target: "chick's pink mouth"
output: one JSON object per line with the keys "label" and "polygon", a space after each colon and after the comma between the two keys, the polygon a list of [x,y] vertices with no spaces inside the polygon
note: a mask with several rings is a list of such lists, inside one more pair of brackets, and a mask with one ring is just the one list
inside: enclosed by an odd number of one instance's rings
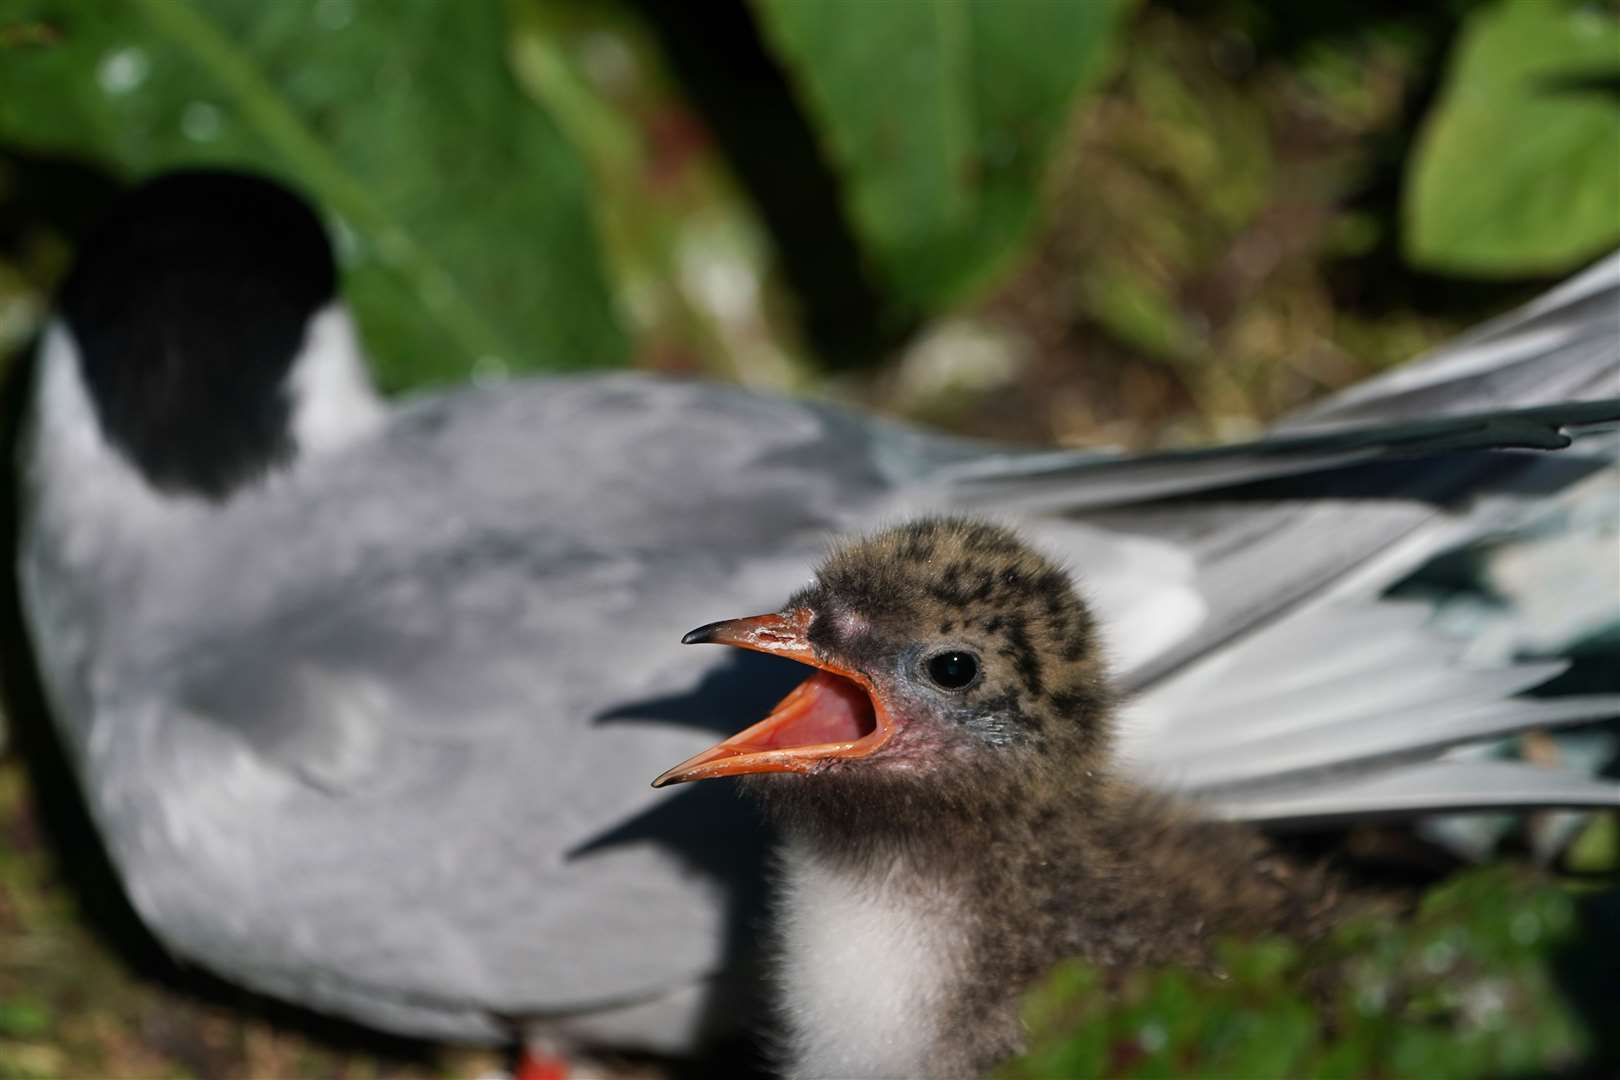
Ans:
{"label": "chick's pink mouth", "polygon": [[701,628],[704,640],[785,655],[819,670],[796,687],[762,721],[663,773],[654,782],[654,786],[732,775],[767,772],[805,772],[831,761],[865,757],[885,745],[895,729],[864,677],[815,656],[803,635],[809,619],[798,613],[755,617]]}
{"label": "chick's pink mouth", "polygon": [[848,678],[828,671],[820,671],[797,686],[772,712],[772,716],[786,716],[786,722],[773,725],[758,745],[759,750],[854,742],[872,733],[876,727],[875,709],[867,692]]}

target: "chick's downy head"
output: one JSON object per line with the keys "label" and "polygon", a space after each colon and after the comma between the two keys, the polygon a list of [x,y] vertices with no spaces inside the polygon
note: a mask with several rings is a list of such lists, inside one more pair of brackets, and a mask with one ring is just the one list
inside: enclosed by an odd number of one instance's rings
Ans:
{"label": "chick's downy head", "polygon": [[859,774],[947,783],[949,777],[1089,772],[1104,766],[1112,698],[1094,619],[1064,572],[1004,527],[964,518],[924,518],[847,543],[828,556],[811,585],[794,595],[780,612],[711,624],[687,635],[688,642],[718,642],[787,656],[818,669],[763,721],[663,774],[658,784],[751,773]]}

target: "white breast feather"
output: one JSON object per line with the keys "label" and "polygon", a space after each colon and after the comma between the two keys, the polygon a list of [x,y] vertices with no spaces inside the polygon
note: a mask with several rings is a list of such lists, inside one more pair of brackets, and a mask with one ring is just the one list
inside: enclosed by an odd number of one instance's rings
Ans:
{"label": "white breast feather", "polygon": [[801,1078],[916,1077],[930,1074],[929,1057],[937,1035],[935,1021],[962,961],[962,935],[947,897],[923,892],[915,876],[888,871],[857,874],[798,848],[785,851],[779,924],[783,933],[778,971],[786,1032],[786,1073]]}

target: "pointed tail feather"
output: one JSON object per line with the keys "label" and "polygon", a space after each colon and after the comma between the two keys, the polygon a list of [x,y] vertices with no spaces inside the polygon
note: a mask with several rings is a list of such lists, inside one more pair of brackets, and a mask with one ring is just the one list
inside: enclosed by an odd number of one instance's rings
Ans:
{"label": "pointed tail feather", "polygon": [[1183,722],[1173,734],[1175,757],[1252,753],[1263,756],[1290,738],[1330,738],[1339,724],[1358,732],[1372,718],[1390,715],[1422,717],[1426,726],[1434,716],[1447,714],[1458,708],[1458,684],[1465,682],[1469,705],[1490,705],[1544,683],[1566,669],[1565,663],[1551,662],[1515,665],[1497,670],[1476,671],[1450,667],[1440,657],[1420,657],[1389,665],[1387,669],[1326,680],[1272,696],[1263,701],[1239,701],[1186,709]]}
{"label": "pointed tail feather", "polygon": [[1508,811],[1525,808],[1620,809],[1620,783],[1562,770],[1509,762],[1467,762],[1433,761],[1403,767],[1334,784],[1318,784],[1296,790],[1214,800],[1208,804],[1212,812],[1231,819],[1281,827],[1356,822],[1466,811]]}
{"label": "pointed tail feather", "polygon": [[1326,825],[1466,811],[1508,811],[1526,808],[1620,809],[1620,782],[1587,776],[1571,771],[1503,761],[1454,761],[1441,759],[1396,767],[1377,773],[1283,789],[1230,793],[1202,802],[1211,813],[1227,818],[1275,827]]}
{"label": "pointed tail feather", "polygon": [[1129,457],[1089,451],[995,454],[947,466],[937,475],[961,508],[1003,512],[1073,511],[1140,502],[1376,462],[1490,448],[1553,449],[1567,444],[1566,429],[1620,421],[1620,252],[1543,297],[1430,354],[1341,393],[1278,424],[1267,437],[1250,443]]}
{"label": "pointed tail feather", "polygon": [[[1322,431],[1281,433],[1248,443],[1119,457],[1089,451],[1000,454],[947,468],[940,475],[958,508],[1003,513],[1075,512],[1208,492],[1249,484],[1364,465],[1436,457],[1469,451],[1517,449],[1554,450],[1570,446],[1569,431],[1620,423],[1620,396],[1602,399],[1468,413],[1433,419],[1388,421]],[[1612,343],[1616,370],[1620,372],[1620,340]]]}
{"label": "pointed tail feather", "polygon": [[1573,725],[1620,715],[1620,695],[1581,695],[1549,698],[1472,702],[1459,706],[1423,706],[1356,717],[1314,730],[1301,731],[1194,756],[1170,755],[1162,766],[1183,790],[1217,793],[1225,789],[1260,788],[1273,783],[1316,783],[1326,778],[1378,772],[1396,763],[1436,756],[1451,748],[1512,735],[1528,729]]}
{"label": "pointed tail feather", "polygon": [[1532,302],[1424,356],[1331,397],[1289,419],[1281,428],[1292,429],[1329,423],[1416,417],[1430,418],[1484,409],[1610,397],[1620,393],[1620,255],[1618,251]]}

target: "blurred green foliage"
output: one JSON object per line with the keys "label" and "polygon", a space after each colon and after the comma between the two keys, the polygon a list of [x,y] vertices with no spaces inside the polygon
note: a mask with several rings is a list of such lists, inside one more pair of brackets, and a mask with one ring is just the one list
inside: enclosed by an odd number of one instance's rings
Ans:
{"label": "blurred green foliage", "polygon": [[1496,866],[1462,875],[1426,895],[1412,919],[1367,915],[1307,947],[1277,940],[1225,943],[1214,976],[1173,969],[1134,971],[1118,979],[1080,962],[1062,965],[1025,1002],[1032,1050],[996,1074],[1005,1080],[1082,1076],[1405,1077],[1435,1078],[1561,1074],[1619,1064],[1607,1028],[1593,1023],[1620,998],[1620,978],[1609,951],[1620,938],[1620,890],[1599,895]]}
{"label": "blurred green foliage", "polygon": [[[1053,172],[1044,224],[1030,253],[977,310],[1033,345],[1025,376],[994,397],[994,414],[981,395],[954,408],[926,410],[928,418],[989,436],[1030,437],[1017,426],[1025,416],[1043,420],[1046,440],[1143,446],[1242,436],[1269,418],[1414,354],[1496,310],[1504,300],[1415,276],[1399,259],[1391,187],[1409,107],[1423,92],[1428,55],[1443,48],[1450,19],[1426,6],[1357,8],[1356,18],[1335,23],[1332,6],[1284,9],[1234,1],[1191,17],[1167,5],[1147,5],[1132,19],[1117,73],[1080,116]],[[1277,26],[1287,11],[1299,25]]]}
{"label": "blurred green foliage", "polygon": [[1112,32],[1127,0],[1055,3],[1044,0],[933,0],[927,3],[870,3],[863,0],[756,0],[765,30],[787,67],[840,175],[855,230],[886,284],[905,301],[927,311],[939,310],[987,279],[1030,231],[1047,163],[1080,91],[1097,81],[1108,55]]}
{"label": "blurred green foliage", "polygon": [[503,9],[492,3],[445,4],[432,0],[331,0],[300,4],[225,0],[3,0],[0,24],[14,40],[32,25],[39,38],[0,46],[0,144],[30,156],[74,157],[129,179],[181,165],[228,165],[257,169],[292,181],[335,213],[346,286],[385,385],[398,387],[486,372],[622,363],[627,347],[601,272],[585,170],[553,122],[524,95],[506,66],[507,24]]}
{"label": "blurred green foliage", "polygon": [[1493,276],[1554,273],[1620,242],[1620,7],[1577,0],[1500,0],[1470,16],[1455,52],[1443,95],[1426,122],[1422,139],[1410,163],[1404,204],[1408,253],[1417,264],[1440,271]]}
{"label": "blurred green foliage", "polygon": [[[1376,209],[1350,206],[1426,87],[1424,67],[1451,51],[1450,78],[1404,168],[1400,246],[1419,267],[1491,277],[1562,272],[1620,238],[1619,19],[1612,4],[1568,0],[1322,5],[1311,16],[1242,0],[1132,2],[748,0],[684,17],[647,1],[489,0],[450,5],[424,0],[0,0],[0,240],[29,245],[5,232],[7,201],[60,165],[123,182],[180,164],[228,164],[265,170],[301,185],[332,215],[351,297],[384,384],[392,390],[479,374],[621,364],[708,369],[770,386],[801,386],[806,344],[871,359],[933,321],[1030,288],[1061,326],[1013,325],[1041,353],[1070,351],[1051,335],[1077,336],[1089,365],[1112,345],[1167,372],[1100,394],[1108,408],[1155,411],[1183,393],[1206,420],[1276,411],[1294,391],[1254,393],[1239,356],[1266,370],[1315,341],[1383,363],[1443,329],[1343,321],[1321,334],[1322,305],[1343,307],[1345,288],[1301,294],[1288,274],[1296,256],[1363,260],[1370,281],[1390,232]],[[43,313],[42,296],[67,255],[0,252],[0,345],[21,339]],[[1286,285],[1284,325],[1249,322],[1250,282]],[[1051,281],[1021,276],[1076,219],[1085,231]],[[1305,362],[1307,388],[1338,384],[1362,369],[1336,356]],[[1057,416],[1035,434],[1075,438],[1087,428]],[[741,65],[704,91],[717,57]],[[719,42],[694,63],[689,42],[707,35]],[[1118,67],[1100,99],[1085,93]]]}

